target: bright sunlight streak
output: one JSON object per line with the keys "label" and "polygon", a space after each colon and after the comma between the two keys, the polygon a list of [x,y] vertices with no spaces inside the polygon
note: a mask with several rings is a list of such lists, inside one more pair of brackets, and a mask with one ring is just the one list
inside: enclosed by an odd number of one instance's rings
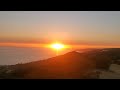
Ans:
{"label": "bright sunlight streak", "polygon": [[51,48],[53,48],[57,50],[59,50],[63,48],[64,48],[66,47],[62,44],[58,43],[55,43],[51,45]]}

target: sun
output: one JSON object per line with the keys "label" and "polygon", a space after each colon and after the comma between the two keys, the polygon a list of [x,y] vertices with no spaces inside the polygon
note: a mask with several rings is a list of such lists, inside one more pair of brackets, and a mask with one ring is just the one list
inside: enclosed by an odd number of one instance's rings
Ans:
{"label": "sun", "polygon": [[60,43],[55,43],[51,45],[51,48],[58,50],[65,48],[65,45],[64,45]]}
{"label": "sun", "polygon": [[56,51],[56,55],[58,55],[58,53],[62,50],[64,50],[71,47],[68,45],[63,44],[59,42],[53,42],[55,43],[47,44],[46,43],[45,47],[54,49]]}

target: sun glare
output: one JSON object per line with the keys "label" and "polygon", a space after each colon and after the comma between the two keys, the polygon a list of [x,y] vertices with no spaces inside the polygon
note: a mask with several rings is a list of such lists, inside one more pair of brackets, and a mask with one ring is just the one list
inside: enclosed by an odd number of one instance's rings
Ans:
{"label": "sun glare", "polygon": [[51,47],[52,48],[57,49],[55,50],[59,50],[66,47],[64,45],[59,43],[54,43],[56,44],[52,44]]}

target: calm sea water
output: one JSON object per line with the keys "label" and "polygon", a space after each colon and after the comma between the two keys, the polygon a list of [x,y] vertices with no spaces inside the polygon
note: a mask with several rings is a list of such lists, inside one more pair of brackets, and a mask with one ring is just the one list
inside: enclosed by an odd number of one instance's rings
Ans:
{"label": "calm sea water", "polygon": [[24,63],[34,61],[40,60],[55,56],[55,52],[54,54],[53,51],[47,49],[41,48],[43,49],[39,48],[28,48],[14,47],[0,47],[0,65],[8,65],[20,63]]}
{"label": "calm sea water", "polygon": [[[30,48],[16,47],[0,47],[0,65],[9,65],[21,63],[31,62],[34,61],[41,60],[56,56],[56,55],[55,51],[47,48]],[[63,53],[63,54],[67,52],[68,51],[64,52]]]}

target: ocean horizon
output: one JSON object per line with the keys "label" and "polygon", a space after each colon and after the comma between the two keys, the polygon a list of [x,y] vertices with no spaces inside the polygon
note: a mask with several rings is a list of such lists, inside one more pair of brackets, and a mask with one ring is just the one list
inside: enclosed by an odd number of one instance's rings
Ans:
{"label": "ocean horizon", "polygon": [[54,54],[51,50],[44,48],[37,48],[29,47],[31,48],[27,47],[0,47],[0,65],[9,65],[21,63],[25,63],[35,61],[44,59],[55,56],[55,52]]}
{"label": "ocean horizon", "polygon": [[[0,46],[0,65],[12,65],[20,63],[26,63],[34,61],[42,60],[56,56],[56,52],[53,50],[47,48],[43,48],[29,47],[14,47],[4,46]],[[67,52],[69,51],[62,51],[62,54]]]}

